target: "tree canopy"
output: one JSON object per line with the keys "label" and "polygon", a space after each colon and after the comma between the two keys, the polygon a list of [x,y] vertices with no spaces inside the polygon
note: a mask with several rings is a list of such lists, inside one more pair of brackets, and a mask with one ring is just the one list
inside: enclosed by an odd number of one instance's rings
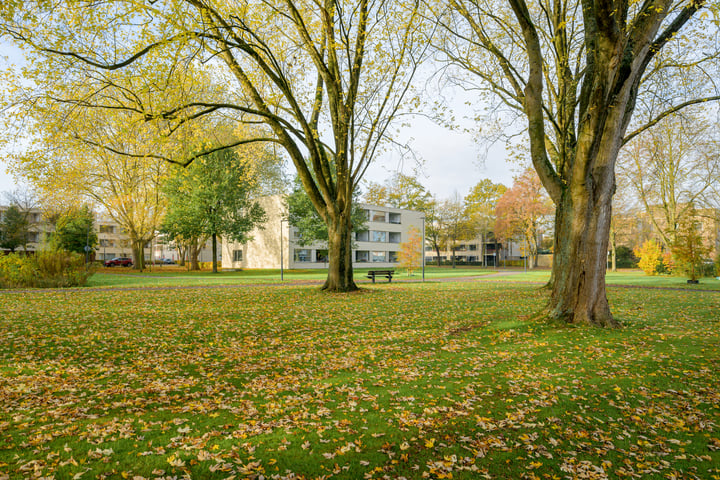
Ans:
{"label": "tree canopy", "polygon": [[[428,45],[419,2],[363,1],[352,2],[287,0],[228,3],[192,0],[145,2],[114,0],[99,4],[65,0],[51,4],[40,1],[2,3],[0,34],[13,39],[29,52],[26,71],[36,90],[16,97],[28,105],[38,98],[53,104],[71,105],[78,112],[96,109],[127,113],[129,124],[148,123],[164,138],[193,137],[196,123],[206,117],[224,118],[230,121],[265,125],[261,133],[216,146],[220,149],[250,142],[271,142],[282,148],[293,164],[312,203],[329,230],[330,269],[324,289],[344,291],[355,289],[350,250],[350,211],[352,193],[386,137],[391,122],[401,112],[411,109],[411,81]],[[188,164],[198,155],[178,157],[178,151],[143,151],[143,157],[162,158]],[[205,83],[193,78],[211,76],[229,88],[204,88]],[[53,89],[56,84],[77,85],[72,89]]]}
{"label": "tree canopy", "polygon": [[86,247],[93,248],[98,244],[98,236],[94,226],[94,215],[90,208],[86,205],[79,208],[73,208],[61,214],[57,220],[54,231],[51,238],[51,243],[55,248],[81,254],[86,254]]}
{"label": "tree canopy", "polygon": [[[491,112],[502,110],[524,117],[531,161],[556,207],[552,291],[545,315],[568,322],[617,327],[605,294],[605,265],[615,181],[615,163],[622,144],[671,113],[691,104],[720,99],[715,80],[718,76],[718,47],[715,37],[717,17],[697,14],[707,3],[703,0],[665,0],[638,2],[596,0],[564,2],[544,0],[451,0],[432,4],[445,33],[437,46],[465,88],[477,90],[483,99],[491,100]],[[632,124],[635,110],[642,112]]]}
{"label": "tree canopy", "polygon": [[25,248],[28,242],[30,233],[30,223],[26,212],[16,205],[10,205],[2,214],[2,218],[0,222],[0,248],[5,248],[13,252],[20,247]]}
{"label": "tree canopy", "polygon": [[[168,200],[168,209],[161,228],[172,237],[184,239],[199,239],[212,238],[213,261],[213,272],[217,272],[217,237],[221,236],[226,239],[243,243],[249,239],[249,234],[253,228],[260,226],[266,217],[264,211],[255,198],[256,190],[254,186],[257,182],[251,173],[251,161],[241,156],[240,152],[225,148],[200,157],[186,168],[176,167],[162,189]],[[242,154],[253,155],[255,150],[245,148]]]}

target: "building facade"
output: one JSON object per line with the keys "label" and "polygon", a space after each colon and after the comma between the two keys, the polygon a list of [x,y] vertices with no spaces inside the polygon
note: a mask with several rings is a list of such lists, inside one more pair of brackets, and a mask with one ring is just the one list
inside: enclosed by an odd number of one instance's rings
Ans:
{"label": "building facade", "polygon": [[[251,240],[243,244],[224,240],[222,250],[222,261],[223,269],[262,268],[280,268],[281,262],[284,269],[328,268],[328,251],[326,242],[316,242],[309,245],[302,245],[297,231],[287,223],[287,209],[281,195],[262,198],[260,202],[266,212],[268,219],[262,228],[253,230]],[[419,212],[389,207],[383,207],[361,204],[361,208],[366,212],[367,220],[365,228],[354,233],[353,268],[392,268],[398,266],[401,244],[410,240],[410,232],[413,227],[421,234],[423,223],[423,214]]]}
{"label": "building facade", "polygon": [[[456,264],[482,265],[490,267],[495,267],[503,265],[503,262],[516,261],[521,261],[525,254],[525,250],[522,242],[517,240],[502,242],[498,241],[491,234],[484,239],[479,236],[475,238],[459,240],[454,253]],[[426,244],[425,253],[425,260],[426,264],[433,264],[437,263],[438,257],[437,251],[430,246]],[[440,263],[452,262],[453,251],[448,249],[440,249]]]}

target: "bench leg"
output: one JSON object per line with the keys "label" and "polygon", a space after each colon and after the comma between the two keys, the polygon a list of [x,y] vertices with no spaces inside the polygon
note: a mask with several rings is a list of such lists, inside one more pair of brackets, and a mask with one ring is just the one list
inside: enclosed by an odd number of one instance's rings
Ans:
{"label": "bench leg", "polygon": [[375,277],[376,276],[372,275],[372,282],[374,285],[375,281]]}

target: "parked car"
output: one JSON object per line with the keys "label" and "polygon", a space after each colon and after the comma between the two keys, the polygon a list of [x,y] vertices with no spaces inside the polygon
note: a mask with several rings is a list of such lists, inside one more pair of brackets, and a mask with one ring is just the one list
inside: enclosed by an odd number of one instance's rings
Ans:
{"label": "parked car", "polygon": [[168,258],[166,258],[162,260],[163,265],[164,264],[171,265],[171,264],[175,264],[175,260]]}
{"label": "parked car", "polygon": [[107,267],[118,266],[129,267],[133,265],[132,259],[125,257],[115,257],[114,259],[108,260],[104,262],[104,266]]}

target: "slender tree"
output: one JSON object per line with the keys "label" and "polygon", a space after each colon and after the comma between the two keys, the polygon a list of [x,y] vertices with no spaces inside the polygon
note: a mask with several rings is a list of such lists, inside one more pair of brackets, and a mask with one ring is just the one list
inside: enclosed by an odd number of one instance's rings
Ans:
{"label": "slender tree", "polygon": [[197,240],[210,237],[212,244],[212,272],[217,273],[217,243],[219,235],[231,241],[244,242],[249,239],[249,232],[263,223],[266,217],[264,211],[253,197],[254,191],[253,186],[255,182],[250,173],[251,161],[240,155],[252,155],[253,149],[247,147],[239,151],[220,150],[199,158],[187,168],[177,167],[162,189],[168,200],[168,211],[163,221],[162,230],[174,237]]}
{"label": "slender tree", "polygon": [[464,198],[465,216],[468,223],[468,228],[476,235],[481,236],[481,256],[483,265],[486,266],[486,239],[493,228],[495,224],[495,216],[498,201],[508,188],[501,184],[496,184],[488,179],[483,179],[476,184]]}
{"label": "slender tree", "polygon": [[469,224],[465,215],[464,206],[460,197],[456,191],[452,197],[441,202],[438,209],[438,216],[442,219],[442,223],[444,227],[442,231],[445,246],[451,250],[451,260],[452,268],[456,268],[456,250],[460,240],[468,238],[470,231]]}
{"label": "slender tree", "polygon": [[436,253],[436,262],[437,266],[441,266],[441,259],[440,252],[445,246],[444,240],[445,222],[439,201],[432,196],[425,212],[425,237],[430,246]]}
{"label": "slender tree", "polygon": [[[696,14],[707,3],[703,0],[652,0],[636,3],[626,1],[590,0],[564,2],[551,0],[451,0],[437,3],[436,16],[447,34],[438,46],[454,71],[462,72],[464,83],[498,101],[495,106],[525,116],[531,161],[556,207],[552,289],[546,316],[572,323],[617,326],[618,322],[612,317],[605,290],[605,266],[615,181],[615,163],[622,144],[668,114],[691,104],[719,98],[716,87],[718,51],[712,14],[705,18]],[[644,114],[642,122],[629,128],[637,104]]]}
{"label": "slender tree", "polygon": [[541,228],[547,221],[547,217],[553,213],[551,201],[547,196],[537,175],[533,169],[528,169],[515,180],[511,188],[507,190],[497,202],[496,213],[495,234],[500,238],[508,240],[519,237],[523,239],[528,248],[525,255],[530,259],[530,268],[534,268],[537,264],[538,244],[538,239]]}
{"label": "slender tree", "polygon": [[400,249],[398,257],[400,267],[405,268],[408,276],[412,275],[414,270],[421,267],[422,257],[424,254],[422,247],[422,235],[416,227],[411,227],[408,232],[408,239],[399,245]]}

